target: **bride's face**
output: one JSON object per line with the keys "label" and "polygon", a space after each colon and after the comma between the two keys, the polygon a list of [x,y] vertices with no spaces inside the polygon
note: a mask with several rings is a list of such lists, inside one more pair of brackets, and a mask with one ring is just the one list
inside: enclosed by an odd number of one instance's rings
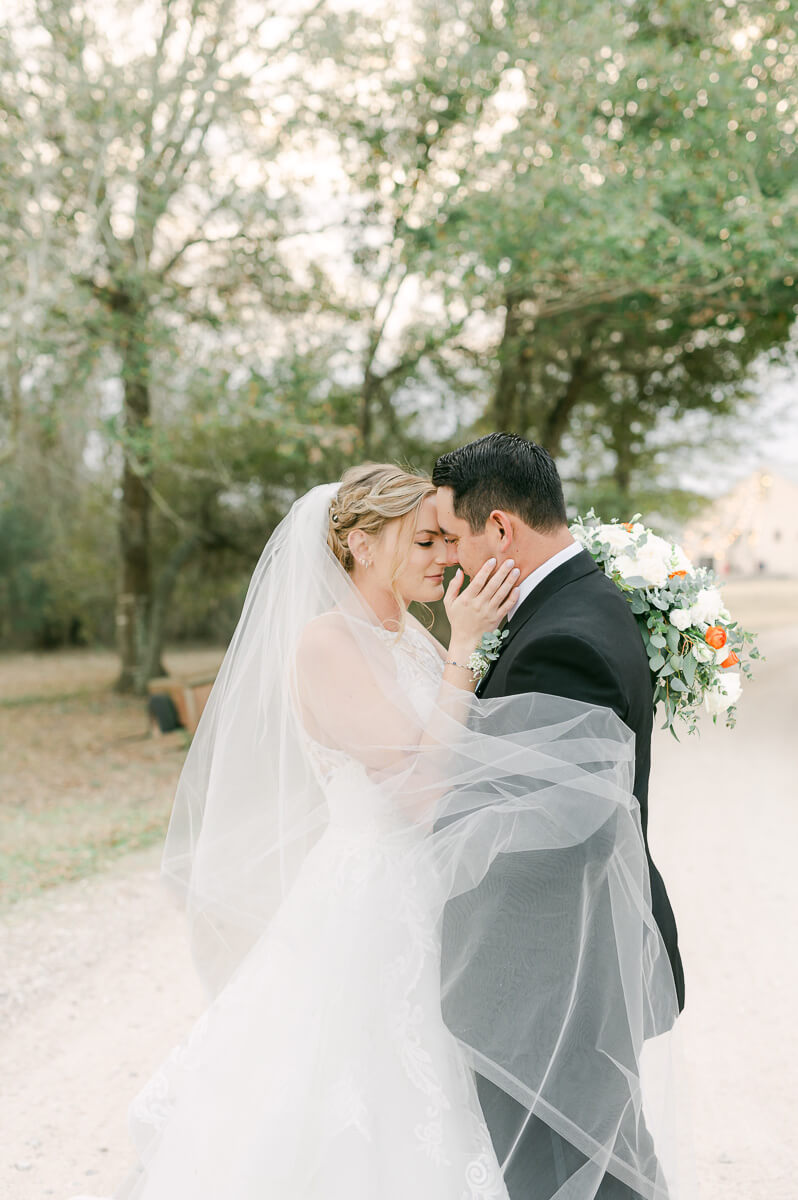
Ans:
{"label": "bride's face", "polygon": [[[430,495],[421,503],[412,539],[396,581],[396,587],[406,604],[412,601],[431,603],[442,598],[444,593],[443,576],[447,555],[443,536],[438,525],[435,497]],[[405,540],[407,536],[400,521],[394,521],[385,532],[376,566],[390,574],[400,542]]]}

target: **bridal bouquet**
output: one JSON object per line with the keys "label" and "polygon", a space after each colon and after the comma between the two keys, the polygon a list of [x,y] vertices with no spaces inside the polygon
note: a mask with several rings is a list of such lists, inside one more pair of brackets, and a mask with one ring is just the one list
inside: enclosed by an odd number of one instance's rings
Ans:
{"label": "bridal bouquet", "polygon": [[725,606],[713,572],[693,566],[680,547],[663,539],[639,522],[639,513],[628,523],[602,523],[591,508],[585,517],[578,517],[569,529],[626,596],[636,617],[655,678],[654,706],[664,706],[666,727],[676,736],[674,725],[678,717],[694,733],[702,706],[716,720],[723,713],[728,727],[735,726],[735,705],[742,691],[741,673],[749,678],[752,670],[743,657],[759,658],[752,634],[740,628]]}

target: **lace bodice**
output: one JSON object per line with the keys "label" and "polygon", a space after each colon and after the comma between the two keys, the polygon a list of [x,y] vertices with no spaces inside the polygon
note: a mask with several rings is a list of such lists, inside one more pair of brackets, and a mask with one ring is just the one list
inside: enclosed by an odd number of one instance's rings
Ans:
{"label": "lace bodice", "polygon": [[[323,745],[307,734],[309,757],[315,773],[327,797],[333,823],[372,828],[385,824],[384,805],[380,804],[378,793],[362,764],[343,751]],[[409,623],[399,637],[393,632],[379,628],[374,631],[390,651],[395,663],[398,683],[423,723],[431,713],[440,684],[443,670],[443,662],[430,636]]]}
{"label": "lace bodice", "polygon": [[386,630],[378,631],[389,644],[396,662],[398,679],[416,710],[422,718],[428,716],[439,688],[443,671],[443,662],[430,636],[408,623],[400,638]]}

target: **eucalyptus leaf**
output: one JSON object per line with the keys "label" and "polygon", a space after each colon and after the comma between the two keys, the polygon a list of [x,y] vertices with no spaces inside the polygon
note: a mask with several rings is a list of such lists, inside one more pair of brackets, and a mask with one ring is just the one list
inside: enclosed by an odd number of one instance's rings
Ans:
{"label": "eucalyptus leaf", "polygon": [[689,687],[692,688],[695,678],[697,662],[691,653],[688,653],[682,657],[683,668],[682,668],[685,680]]}

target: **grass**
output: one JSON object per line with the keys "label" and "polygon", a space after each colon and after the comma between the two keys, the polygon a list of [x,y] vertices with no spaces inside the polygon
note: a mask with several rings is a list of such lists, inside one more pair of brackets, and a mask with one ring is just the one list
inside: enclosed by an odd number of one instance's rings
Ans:
{"label": "grass", "polygon": [[[189,741],[183,730],[159,738],[149,735],[145,699],[117,695],[110,689],[116,669],[113,654],[69,651],[63,654],[3,656],[0,665],[0,908],[64,882],[88,876],[132,851],[161,841],[166,831],[176,785]],[[218,667],[220,650],[185,651],[167,656],[169,669],[192,672]]]}
{"label": "grass", "polygon": [[[49,654],[0,655],[0,907],[93,873],[132,851],[159,842],[166,832],[176,785],[189,740],[181,731],[158,738],[148,734],[145,700],[115,695],[112,688],[117,669],[115,655],[106,651],[73,650]],[[729,608],[743,625],[759,632],[798,623],[798,580],[733,581],[723,587]],[[217,669],[223,655],[219,648],[167,652],[166,669],[191,674]]]}

